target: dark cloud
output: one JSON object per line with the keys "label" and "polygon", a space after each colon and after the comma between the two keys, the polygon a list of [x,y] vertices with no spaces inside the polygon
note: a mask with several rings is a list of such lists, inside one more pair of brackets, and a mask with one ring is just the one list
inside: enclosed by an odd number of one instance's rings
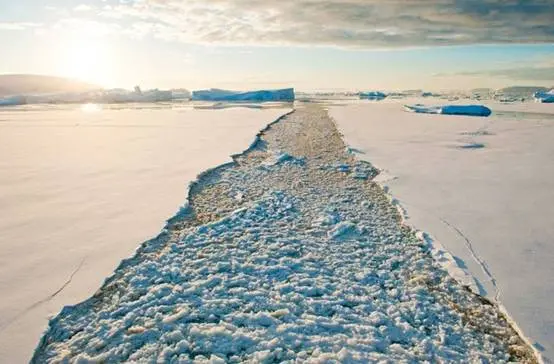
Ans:
{"label": "dark cloud", "polygon": [[257,44],[329,45],[349,47],[393,47],[498,43],[554,43],[554,0],[387,0],[199,0],[144,0],[133,3],[122,4],[109,12],[138,23],[134,26],[148,27],[153,35],[166,39],[191,42]]}

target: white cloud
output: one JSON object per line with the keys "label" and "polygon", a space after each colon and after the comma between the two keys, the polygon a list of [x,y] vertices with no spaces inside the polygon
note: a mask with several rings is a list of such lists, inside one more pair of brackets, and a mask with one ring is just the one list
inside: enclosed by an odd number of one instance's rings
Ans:
{"label": "white cloud", "polygon": [[554,2],[550,0],[435,0],[263,0],[144,0],[139,2],[121,4],[103,12],[104,16],[138,23],[135,27],[140,36],[150,35],[164,40],[206,43],[328,45],[348,47],[393,47],[493,43],[554,43]]}
{"label": "white cloud", "polygon": [[77,6],[72,9],[77,12],[84,12],[91,11],[93,8],[90,6],[85,4],[81,4]]}
{"label": "white cloud", "polygon": [[0,22],[0,30],[21,30],[32,29],[40,27],[42,24],[38,23],[28,22]]}

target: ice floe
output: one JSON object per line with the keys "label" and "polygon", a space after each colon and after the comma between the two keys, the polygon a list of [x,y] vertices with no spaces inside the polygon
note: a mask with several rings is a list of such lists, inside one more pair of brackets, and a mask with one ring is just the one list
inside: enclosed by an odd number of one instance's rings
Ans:
{"label": "ice floe", "polygon": [[[356,156],[389,171],[379,182],[389,187],[391,192],[409,212],[409,224],[429,233],[432,239],[441,243],[449,253],[459,261],[458,266],[470,272],[479,282],[479,291],[492,299],[497,297],[528,336],[536,341],[546,359],[554,360],[554,285],[546,278],[554,275],[553,265],[554,245],[550,244],[554,231],[551,222],[554,211],[554,173],[550,167],[553,153],[554,119],[550,105],[530,102],[507,105],[494,101],[485,104],[495,112],[488,118],[468,118],[440,115],[420,115],[402,111],[402,101],[373,104],[364,104],[331,108],[331,113],[352,149],[362,151]],[[451,276],[459,277],[457,273],[450,269]],[[412,104],[423,103],[422,100],[414,100]]]}
{"label": "ice floe", "polygon": [[[456,282],[434,260],[427,244],[403,224],[381,189],[370,182],[349,177],[357,162],[348,154],[331,121],[320,108],[297,111],[281,123],[274,124],[252,148],[235,158],[235,162],[207,172],[191,190],[189,220],[184,216],[166,229],[162,238],[145,243],[134,257],[124,261],[95,296],[76,306],[68,306],[53,319],[35,354],[34,362],[319,362],[504,362],[529,356],[528,350],[497,309]],[[286,154],[291,157],[261,168],[260,164]],[[304,164],[290,163],[300,156],[307,159]],[[237,192],[244,196],[237,201]]]}
{"label": "ice floe", "polygon": [[440,114],[449,115],[460,115],[477,116],[481,116],[488,117],[492,112],[489,108],[483,105],[451,105],[431,106],[427,106],[420,104],[415,105],[405,105],[404,107],[406,111],[418,113]]}

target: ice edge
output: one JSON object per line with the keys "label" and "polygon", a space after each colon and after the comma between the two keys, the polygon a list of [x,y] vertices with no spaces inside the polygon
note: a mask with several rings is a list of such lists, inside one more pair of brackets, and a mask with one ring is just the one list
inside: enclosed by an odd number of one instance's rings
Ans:
{"label": "ice edge", "polygon": [[63,306],[59,312],[52,314],[48,321],[48,324],[43,331],[41,338],[33,352],[30,362],[33,363],[36,355],[45,344],[45,335],[51,326],[51,323],[61,314],[65,311],[69,311],[95,298],[106,285],[117,278],[117,272],[124,268],[140,257],[143,252],[147,252],[152,245],[158,246],[169,238],[170,228],[177,222],[189,216],[191,212],[190,203],[193,193],[194,187],[200,184],[205,177],[217,170],[233,166],[237,163],[236,159],[247,154],[258,147],[262,140],[261,136],[273,126],[297,110],[293,107],[291,110],[283,114],[273,121],[269,123],[257,133],[253,141],[248,148],[239,153],[229,155],[232,161],[223,163],[215,167],[207,169],[198,174],[195,180],[191,181],[188,186],[185,202],[179,209],[176,214],[167,220],[160,233],[156,236],[143,242],[138,246],[133,255],[122,259],[110,276],[106,278],[98,289],[93,295],[86,299],[77,303]]}
{"label": "ice edge", "polygon": [[[508,322],[520,337],[532,350],[539,364],[546,364],[540,352],[533,344],[531,338],[525,335],[523,331],[509,313],[505,306],[498,300],[492,300],[480,294],[477,284],[467,284],[471,281],[478,282],[480,281],[466,269],[461,268],[449,251],[436,238],[407,222],[408,215],[406,210],[398,199],[391,193],[389,188],[384,184],[392,180],[389,175],[387,178],[381,181],[373,179],[374,181],[383,191],[391,203],[397,210],[401,220],[400,223],[413,231],[418,239],[419,239],[429,247],[433,258],[442,268],[446,270],[451,277],[462,285],[466,287],[473,293],[497,308],[505,317]],[[341,132],[335,119],[330,114],[329,117],[334,124],[346,147],[352,150],[345,137]],[[380,172],[386,171],[372,163],[370,164]],[[357,161],[359,159],[354,152],[350,152]],[[437,257],[448,260],[442,263]]]}

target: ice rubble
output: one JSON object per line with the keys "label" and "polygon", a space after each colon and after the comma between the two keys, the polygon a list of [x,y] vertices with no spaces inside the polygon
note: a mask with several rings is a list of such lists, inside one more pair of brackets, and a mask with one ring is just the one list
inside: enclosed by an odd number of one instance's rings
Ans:
{"label": "ice rubble", "polygon": [[[195,180],[198,173],[210,167],[230,160],[229,155],[241,152],[257,132],[289,110],[279,108],[258,110],[241,108],[214,111],[174,108],[104,108],[101,112],[88,113],[74,107],[57,105],[45,108],[33,108],[24,112],[5,108],[0,111],[0,156],[5,156],[0,163],[0,298],[0,363],[28,363],[30,355],[46,326],[49,315],[60,310],[66,304],[78,302],[93,294],[122,259],[132,254],[140,241],[144,241],[158,233],[166,217],[171,216],[182,202],[186,184]],[[70,283],[51,299],[52,292],[57,292],[73,271],[77,272]],[[84,264],[76,271],[85,256]]]}
{"label": "ice rubble", "polygon": [[376,100],[377,101],[385,99],[387,96],[387,95],[379,91],[371,91],[369,92],[361,92],[359,95],[360,99],[372,100]]}
{"label": "ice rubble", "polygon": [[545,103],[554,103],[554,89],[553,89],[548,92],[537,92],[534,94],[534,98],[536,102]]}
{"label": "ice rubble", "polygon": [[460,115],[477,116],[481,116],[485,117],[489,116],[492,112],[489,108],[483,105],[453,105],[431,106],[425,106],[421,104],[417,104],[415,105],[405,105],[404,107],[406,111],[418,113],[440,114],[449,115]]}
{"label": "ice rubble", "polygon": [[234,91],[218,89],[203,90],[193,91],[192,96],[192,100],[203,101],[294,101],[295,97],[294,89],[292,88],[273,90],[267,90],[249,91],[245,92],[241,91]]}
{"label": "ice rubble", "polygon": [[[50,327],[35,353],[34,362],[74,361],[79,362],[302,362],[357,362],[482,361],[503,362],[510,359],[505,343],[508,339],[519,350],[518,339],[494,309],[451,279],[444,270],[437,268],[426,243],[399,224],[395,208],[390,205],[379,189],[352,176],[356,162],[343,152],[344,145],[322,112],[296,112],[287,122],[277,124],[251,148],[250,154],[237,156],[237,162],[207,172],[189,197],[191,217],[203,219],[187,224],[185,217],[166,229],[159,238],[144,244],[137,256],[124,261],[98,294],[83,304],[67,307],[50,322]],[[296,163],[295,152],[302,152],[307,163]],[[309,140],[306,144],[288,144],[298,136],[299,143]],[[276,158],[282,161],[268,165],[263,162]]]}
{"label": "ice rubble", "polygon": [[[389,177],[382,182],[408,211],[410,224],[431,234],[477,278],[489,297],[495,297],[501,291],[499,298],[524,332],[543,347],[542,354],[550,360],[554,359],[554,284],[546,278],[553,276],[554,245],[548,243],[554,235],[551,219],[554,203],[554,170],[550,167],[553,153],[554,119],[550,105],[530,102],[507,105],[492,101],[486,104],[495,112],[490,118],[467,118],[439,115],[421,115],[403,112],[399,101],[394,103],[365,104],[331,108],[331,113],[352,149],[359,151],[358,158],[367,160],[385,169]],[[498,287],[494,287],[478,260],[485,262]],[[470,150],[480,145],[487,147]],[[476,252],[477,260],[472,253],[472,248]],[[413,104],[423,101],[414,99]]]}

